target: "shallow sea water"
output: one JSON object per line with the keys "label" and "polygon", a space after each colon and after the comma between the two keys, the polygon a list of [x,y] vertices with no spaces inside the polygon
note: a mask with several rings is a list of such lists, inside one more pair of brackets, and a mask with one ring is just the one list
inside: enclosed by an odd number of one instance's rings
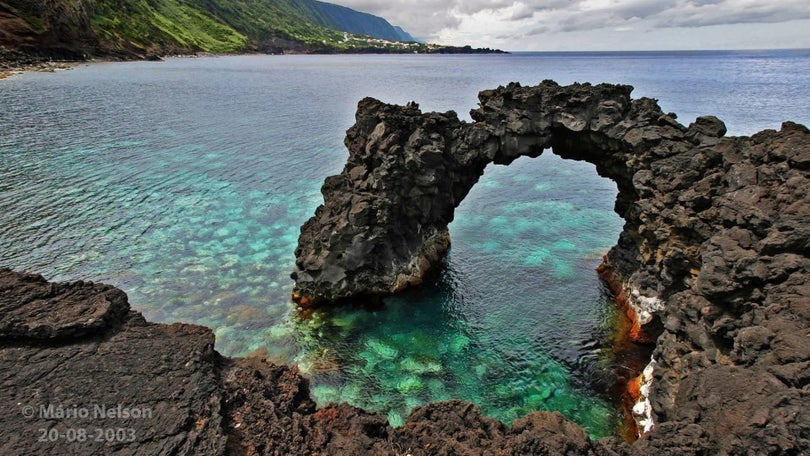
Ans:
{"label": "shallow sea water", "polygon": [[156,322],[186,321],[212,327],[221,353],[239,357],[264,346],[279,361],[298,364],[312,379],[312,392],[319,404],[339,400],[386,413],[393,424],[401,423],[415,405],[452,398],[472,400],[490,415],[508,422],[533,410],[559,410],[598,437],[613,434],[620,419],[615,404],[594,386],[613,362],[604,344],[615,309],[593,270],[617,237],[623,223],[612,210],[616,185],[597,176],[592,164],[561,160],[548,151],[537,159],[520,159],[508,167],[491,166],[461,206],[450,229],[454,244],[436,285],[387,299],[384,308],[374,311],[345,308],[300,319],[290,301],[291,273],[299,228],[321,201],[319,189],[325,176],[339,172],[347,154],[341,143],[359,99],[370,95],[391,103],[419,102],[423,110],[456,110],[463,119],[475,105],[477,91],[514,81],[532,85],[542,80],[630,83],[636,87],[635,96],[656,96],[665,111],[675,111],[686,125],[697,115],[715,114],[726,121],[731,134],[749,134],[764,128],[777,128],[783,119],[808,123],[810,52],[783,51],[730,53],[521,54],[502,56],[250,56],[89,65],[54,74],[26,74],[0,82],[0,266],[40,273],[52,280],[91,280],[112,283],[127,292],[134,307]]}

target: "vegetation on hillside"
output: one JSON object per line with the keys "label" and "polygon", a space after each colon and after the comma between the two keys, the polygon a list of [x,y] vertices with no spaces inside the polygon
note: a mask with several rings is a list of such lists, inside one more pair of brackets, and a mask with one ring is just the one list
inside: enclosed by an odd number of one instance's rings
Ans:
{"label": "vegetation on hillside", "polygon": [[[60,58],[64,56],[115,55],[127,58],[141,56],[198,52],[227,53],[252,51],[273,53],[288,52],[470,52],[467,48],[438,47],[419,43],[377,38],[342,31],[323,24],[377,32],[386,36],[409,36],[380,18],[341,7],[330,7],[314,0],[0,0],[0,30],[0,54],[19,51]],[[339,17],[331,17],[335,11],[340,12]]]}
{"label": "vegetation on hillside", "polygon": [[91,19],[92,28],[103,43],[116,46],[127,44],[145,50],[155,46],[226,53],[244,49],[247,42],[247,37],[226,24],[224,24],[211,14],[186,0],[96,0]]}

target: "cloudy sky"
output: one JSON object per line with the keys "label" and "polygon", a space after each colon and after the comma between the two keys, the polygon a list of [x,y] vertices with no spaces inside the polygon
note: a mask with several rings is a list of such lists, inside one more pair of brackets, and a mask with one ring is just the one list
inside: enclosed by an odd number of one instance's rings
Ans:
{"label": "cloudy sky", "polygon": [[633,50],[810,48],[810,0],[329,0],[336,3],[384,17],[394,25],[399,25],[416,37],[429,42],[458,45],[468,44],[478,47],[495,47],[511,51],[532,50]]}

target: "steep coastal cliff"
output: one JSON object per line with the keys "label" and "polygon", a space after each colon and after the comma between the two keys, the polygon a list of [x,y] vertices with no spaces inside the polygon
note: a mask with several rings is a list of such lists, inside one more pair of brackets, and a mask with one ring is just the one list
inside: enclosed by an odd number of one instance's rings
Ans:
{"label": "steep coastal cliff", "polygon": [[[146,2],[133,0],[73,0],[2,0],[0,6],[0,50],[60,59],[80,60],[86,56],[136,57],[146,55],[203,52],[323,52],[375,47],[374,40],[415,41],[382,18],[347,8],[311,0],[283,0],[277,1],[249,0],[238,2],[206,0]],[[375,46],[384,49],[380,42]]]}
{"label": "steep coastal cliff", "polygon": [[0,0],[0,70],[43,67],[51,70],[50,61],[82,61],[92,58],[117,59],[154,59],[160,56],[199,53],[354,53],[491,53],[500,51],[419,43],[401,28],[393,26],[383,18],[336,5],[312,0],[246,0],[237,2],[226,0],[167,0],[158,2],[134,0]]}

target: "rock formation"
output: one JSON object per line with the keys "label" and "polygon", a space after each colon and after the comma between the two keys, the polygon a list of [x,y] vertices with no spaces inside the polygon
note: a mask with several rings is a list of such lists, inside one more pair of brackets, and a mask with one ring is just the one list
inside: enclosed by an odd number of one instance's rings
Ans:
{"label": "rock formation", "polygon": [[[810,130],[793,123],[746,138],[723,138],[725,127],[717,118],[705,117],[684,128],[649,99],[631,100],[629,86],[561,86],[547,82],[529,89],[515,85],[481,93],[481,107],[473,112],[474,124],[461,123],[454,114],[422,114],[415,105],[399,107],[364,99],[346,141],[351,153],[345,172],[324,183],[325,203],[303,229],[297,256],[298,300],[320,303],[361,295],[390,293],[420,282],[448,247],[446,227],[456,207],[489,162],[508,163],[519,155],[538,155],[545,146],[564,157],[588,160],[619,186],[616,210],[627,222],[618,244],[607,255],[602,272],[636,320],[636,338],[655,340],[654,359],[641,379],[638,412],[644,424],[655,423],[632,446],[610,438],[592,442],[581,428],[555,413],[534,412],[508,426],[482,415],[473,405],[455,400],[416,408],[401,428],[391,428],[383,416],[338,403],[318,409],[309,397],[308,382],[293,368],[272,365],[262,358],[226,359],[214,351],[212,331],[198,326],[150,324],[130,308],[124,293],[110,286],[88,283],[53,284],[36,275],[0,270],[0,455],[54,454],[387,454],[488,454],[620,455],[807,454],[810,450],[810,324]],[[96,406],[108,410],[99,418]]]}
{"label": "rock formation", "polygon": [[[6,455],[41,454],[221,454],[227,440],[222,435],[222,405],[212,331],[206,328],[190,325],[155,325],[146,323],[141,315],[130,310],[126,294],[110,286],[88,283],[56,284],[47,282],[40,276],[0,270],[0,430],[0,453]],[[108,409],[117,411],[119,404],[129,417],[109,417]]]}
{"label": "rock formation", "polygon": [[[565,88],[546,80],[533,88],[515,84],[479,93],[480,107],[470,113],[475,123],[460,122],[455,113],[422,113],[415,104],[395,107],[367,97],[359,103],[355,124],[347,133],[348,161],[341,174],[327,178],[322,189],[324,203],[302,228],[296,258],[294,299],[301,305],[317,305],[353,298],[384,295],[421,283],[429,271],[437,267],[449,243],[447,229],[456,208],[489,163],[506,164],[521,156],[538,156],[546,147],[564,158],[591,161],[599,174],[616,182],[619,191],[614,209],[626,222],[617,245],[610,250],[600,271],[634,320],[633,338],[657,343],[635,411],[647,433],[635,447],[675,448],[683,442],[686,453],[715,452],[769,454],[807,451],[809,426],[807,388],[810,368],[810,258],[810,179],[810,132],[803,126],[786,121],[780,131],[767,130],[750,137],[724,138],[725,124],[715,117],[701,117],[686,128],[649,98],[630,99],[631,86],[575,84]],[[701,446],[685,443],[697,438]]]}
{"label": "rock formation", "polygon": [[318,410],[309,395],[309,383],[294,368],[274,365],[259,357],[224,359],[213,349],[214,337],[208,328],[184,324],[150,324],[130,308],[125,293],[111,286],[89,283],[48,283],[40,276],[0,270],[0,454],[11,456],[37,454],[202,455],[493,454],[615,454],[611,448],[628,448],[610,439],[593,443],[581,429],[557,413],[535,413],[515,422],[511,430],[495,419],[483,417],[474,405],[457,401],[433,404],[416,409],[402,428],[391,428],[383,415],[367,412],[345,404],[328,405]]}

